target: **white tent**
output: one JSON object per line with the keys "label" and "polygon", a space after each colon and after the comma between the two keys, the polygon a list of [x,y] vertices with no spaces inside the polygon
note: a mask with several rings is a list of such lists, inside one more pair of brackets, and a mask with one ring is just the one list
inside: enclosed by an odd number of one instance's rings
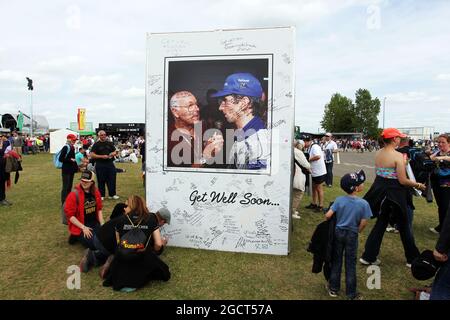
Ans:
{"label": "white tent", "polygon": [[51,134],[50,135],[50,153],[54,154],[58,152],[66,143],[68,134],[74,134],[78,136],[76,137],[79,137],[78,133],[74,131],[67,129],[60,129],[49,133]]}

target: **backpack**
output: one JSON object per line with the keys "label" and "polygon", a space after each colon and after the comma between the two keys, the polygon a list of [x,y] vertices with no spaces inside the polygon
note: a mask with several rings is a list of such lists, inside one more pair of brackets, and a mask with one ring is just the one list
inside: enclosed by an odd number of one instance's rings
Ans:
{"label": "backpack", "polygon": [[[65,208],[66,202],[65,200],[61,208],[61,212],[62,224],[68,225],[67,218],[65,212]],[[78,191],[75,187],[73,190],[73,192],[75,192],[76,200],[77,208],[78,206],[79,198]]]}
{"label": "backpack", "polygon": [[328,149],[326,149],[324,150],[325,158],[325,163],[332,163],[333,161],[333,157],[332,150]]}
{"label": "backpack", "polygon": [[70,151],[70,146],[66,144],[66,145],[57,152],[53,157],[53,161],[55,168],[59,169],[63,169],[62,168],[63,163],[60,161],[59,160],[60,155],[63,149],[67,146],[69,148],[66,154],[66,158],[64,159],[67,159],[67,157]]}
{"label": "backpack", "polygon": [[14,172],[21,171],[23,170],[21,164],[21,159],[18,159],[12,156],[8,157],[7,157],[5,161],[5,171],[6,173],[10,173]]}
{"label": "backpack", "polygon": [[16,185],[18,181],[21,174],[18,172],[23,170],[21,163],[21,158],[17,158],[13,155],[7,155],[5,159],[5,172],[10,174],[14,172],[16,172],[14,182]]}
{"label": "backpack", "polygon": [[[133,260],[139,257],[144,253],[147,246],[150,240],[151,236],[147,237],[143,230],[139,227],[142,222],[142,220],[135,226],[127,214],[126,216],[128,219],[132,226],[132,229],[128,231],[119,238],[116,253],[121,259],[126,260]],[[118,237],[118,234],[115,236]]]}

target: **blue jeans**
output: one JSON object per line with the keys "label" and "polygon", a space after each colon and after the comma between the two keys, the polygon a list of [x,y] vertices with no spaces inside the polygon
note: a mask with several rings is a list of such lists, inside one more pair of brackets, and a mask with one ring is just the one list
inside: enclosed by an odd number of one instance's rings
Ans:
{"label": "blue jeans", "polygon": [[93,244],[96,250],[94,250],[94,253],[96,261],[95,265],[100,265],[104,264],[104,263],[111,254],[110,252],[106,250],[96,235],[94,234],[93,240]]}
{"label": "blue jeans", "polygon": [[85,238],[83,232],[78,236],[78,240],[83,246],[92,250],[96,250],[94,243],[95,236],[98,231],[100,227],[100,224],[97,220],[93,225],[85,224],[87,227],[92,228],[92,230],[93,236],[89,239]]}
{"label": "blue jeans", "polygon": [[340,289],[342,267],[344,251],[345,251],[345,265],[346,295],[351,299],[357,295],[356,289],[357,285],[356,270],[357,257],[358,239],[358,234],[353,231],[337,228],[336,227],[335,234],[332,262],[330,279],[329,280],[329,286],[331,290],[338,292]]}
{"label": "blue jeans", "polygon": [[[450,260],[447,261],[439,270],[436,276],[432,286],[432,290],[430,300],[450,300]],[[450,255],[450,252],[447,254]]]}

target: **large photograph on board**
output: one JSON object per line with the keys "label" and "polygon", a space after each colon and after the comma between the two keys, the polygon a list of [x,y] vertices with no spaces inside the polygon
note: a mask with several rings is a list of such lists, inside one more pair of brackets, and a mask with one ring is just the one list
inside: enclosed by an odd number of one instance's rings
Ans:
{"label": "large photograph on board", "polygon": [[290,28],[273,28],[269,29],[223,30],[204,32],[149,34],[147,44],[146,119],[146,200],[149,208],[167,208],[171,213],[171,223],[162,227],[161,232],[171,246],[200,249],[285,255],[289,252],[290,218],[290,203],[292,176],[292,138],[294,130],[294,30]]}
{"label": "large photograph on board", "polygon": [[165,108],[164,171],[183,171],[264,174],[270,174],[271,164],[271,131],[272,55],[238,55],[230,56],[165,57],[165,84],[167,95]]}

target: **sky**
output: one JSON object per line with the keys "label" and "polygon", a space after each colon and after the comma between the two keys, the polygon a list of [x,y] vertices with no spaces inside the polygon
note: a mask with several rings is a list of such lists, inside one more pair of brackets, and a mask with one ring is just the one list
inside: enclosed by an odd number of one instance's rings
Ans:
{"label": "sky", "polygon": [[383,100],[385,127],[412,127],[431,126],[438,132],[450,131],[450,13],[450,1],[392,0],[252,0],[242,1],[228,0],[102,1],[48,1],[0,0],[0,113],[23,111],[30,113],[30,97],[25,77],[33,79],[33,113],[46,116],[51,128],[64,128],[76,121],[77,107],[86,108],[86,121],[95,123],[145,122],[145,59],[146,33],[202,31],[206,30],[287,26],[296,26],[295,87],[295,123],[300,126],[302,131],[323,132],[320,124],[326,104],[334,93],[338,92],[354,100],[354,94],[360,88],[367,89],[382,102],[382,110],[379,117],[381,128],[383,125]]}

